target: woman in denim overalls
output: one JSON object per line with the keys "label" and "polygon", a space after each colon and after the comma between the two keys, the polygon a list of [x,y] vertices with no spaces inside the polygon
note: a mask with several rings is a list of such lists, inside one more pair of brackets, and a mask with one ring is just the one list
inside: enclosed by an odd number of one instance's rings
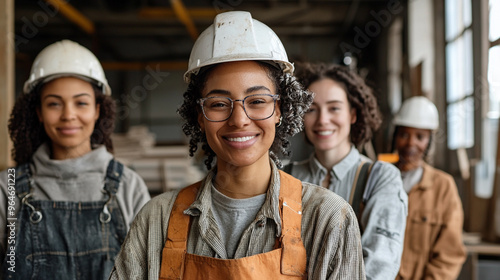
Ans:
{"label": "woman in denim overalls", "polygon": [[18,165],[0,173],[0,205],[0,228],[8,230],[0,232],[0,254],[5,257],[2,263],[2,276],[8,279],[107,279],[133,217],[150,198],[148,191],[142,179],[135,173],[113,159],[110,135],[113,130],[115,108],[111,96],[111,91],[99,61],[89,50],[72,41],[64,40],[46,47],[35,59],[29,79],[25,83],[24,92],[14,106],[9,123],[9,132],[14,145],[13,156]]}

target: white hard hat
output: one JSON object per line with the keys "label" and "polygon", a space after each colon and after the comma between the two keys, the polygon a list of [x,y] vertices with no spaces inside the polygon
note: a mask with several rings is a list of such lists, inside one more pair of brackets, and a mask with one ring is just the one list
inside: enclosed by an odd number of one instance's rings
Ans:
{"label": "white hard hat", "polygon": [[104,94],[111,95],[111,91],[102,67],[99,61],[91,51],[75,42],[68,40],[62,40],[46,47],[38,54],[33,63],[30,75],[23,88],[24,93],[28,93],[40,82],[46,82],[61,77],[72,76],[80,78],[89,82],[93,83],[102,88]]}
{"label": "white hard hat", "polygon": [[225,62],[251,60],[266,61],[273,62],[278,66],[286,73],[293,73],[294,67],[289,61],[283,45],[274,31],[264,24],[252,18],[250,12],[236,11],[232,11],[219,14],[215,17],[213,24],[200,34],[192,49],[189,60],[188,70],[184,75],[184,80],[189,83],[192,74],[197,75],[201,67]]}
{"label": "white hard hat", "polygon": [[438,111],[435,105],[427,98],[423,96],[417,96],[406,99],[403,103],[399,111],[396,115],[393,122],[397,126],[403,126],[424,129],[436,130],[439,126],[439,116]]}

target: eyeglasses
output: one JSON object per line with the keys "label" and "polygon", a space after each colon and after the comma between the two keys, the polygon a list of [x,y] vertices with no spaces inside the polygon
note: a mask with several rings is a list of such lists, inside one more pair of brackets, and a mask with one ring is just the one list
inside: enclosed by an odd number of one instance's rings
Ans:
{"label": "eyeglasses", "polygon": [[206,119],[213,122],[221,122],[229,119],[233,111],[233,103],[241,100],[244,111],[249,119],[256,120],[264,120],[269,118],[274,114],[275,110],[276,100],[279,100],[279,95],[263,94],[254,94],[241,99],[232,100],[231,98],[227,97],[216,96],[204,98],[200,98],[197,102],[201,106],[203,114]]}

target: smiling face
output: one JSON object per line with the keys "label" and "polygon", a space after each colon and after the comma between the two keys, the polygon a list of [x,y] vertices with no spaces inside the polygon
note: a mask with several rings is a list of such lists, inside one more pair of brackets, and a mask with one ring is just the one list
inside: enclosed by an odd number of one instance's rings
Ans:
{"label": "smiling face", "polygon": [[[269,150],[275,138],[275,126],[279,121],[280,113],[278,103],[272,116],[267,119],[258,121],[249,119],[245,112],[241,101],[236,101],[231,115],[227,120],[219,122],[208,121],[200,111],[198,119],[201,129],[205,132],[208,144],[217,156],[217,165],[223,163],[239,167],[247,166],[255,164],[264,164],[269,165]],[[202,91],[202,97],[227,97],[233,100],[241,100],[248,96],[258,94],[276,94],[276,89],[266,70],[256,62],[248,61],[224,63],[216,66],[207,77],[205,85]],[[250,106],[246,102],[245,106]]]}
{"label": "smiling face", "polygon": [[395,148],[398,152],[399,156],[399,161],[396,165],[403,171],[412,170],[422,165],[424,160],[425,155],[430,143],[431,131],[427,129],[421,129],[409,127],[399,126],[395,135]]}
{"label": "smiling face", "polygon": [[94,89],[90,83],[74,77],[63,77],[51,81],[44,85],[41,91],[41,105],[38,111],[39,120],[43,123],[46,132],[52,143],[52,158],[57,159],[74,158],[91,151],[91,136],[94,129],[95,123],[99,117],[99,105],[96,105]]}
{"label": "smiling face", "polygon": [[354,109],[349,104],[345,90],[341,85],[331,79],[325,78],[312,83],[308,89],[315,93],[313,104],[305,115],[304,120],[305,132],[308,139],[314,146],[316,151],[326,152],[327,151],[334,151],[338,154],[344,155],[348,153],[351,145],[350,138],[350,132],[351,124],[355,123],[356,119],[356,114]]}

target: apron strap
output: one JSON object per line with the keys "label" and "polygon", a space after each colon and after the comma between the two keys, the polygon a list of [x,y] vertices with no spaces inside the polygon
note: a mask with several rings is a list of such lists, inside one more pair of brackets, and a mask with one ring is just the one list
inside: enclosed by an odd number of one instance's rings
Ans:
{"label": "apron strap", "polygon": [[196,195],[201,185],[201,181],[184,188],[180,191],[175,201],[170,214],[167,237],[162,253],[162,258],[159,280],[182,279],[182,277],[187,244],[187,239],[190,223],[190,216],[183,213],[196,199]]}
{"label": "apron strap", "polygon": [[30,186],[31,174],[30,170],[29,163],[25,163],[16,167],[16,180],[15,184],[16,192],[17,196],[21,199],[25,196],[30,192]]}
{"label": "apron strap", "polygon": [[302,182],[288,174],[282,171],[279,171],[280,175],[280,213],[282,224],[282,234],[280,238],[282,250],[281,269],[281,274],[306,277],[307,261],[307,257],[306,250],[301,238],[302,203]]}
{"label": "apron strap", "polygon": [[[282,249],[281,266],[281,274],[295,276],[306,276],[307,260],[307,254],[301,238],[302,202],[302,185],[301,181],[279,170],[280,176],[280,215],[282,222],[282,233],[280,240]],[[162,253],[162,257],[160,273],[160,280],[182,279],[182,276],[185,259],[188,235],[190,223],[190,216],[183,213],[196,199],[196,195],[201,185],[200,181],[181,190],[178,195],[171,210],[166,241]]]}
{"label": "apron strap", "polygon": [[124,165],[114,159],[111,159],[108,165],[106,173],[104,190],[105,190],[112,194],[113,195],[115,195],[118,189],[120,184],[120,180],[123,173]]}

